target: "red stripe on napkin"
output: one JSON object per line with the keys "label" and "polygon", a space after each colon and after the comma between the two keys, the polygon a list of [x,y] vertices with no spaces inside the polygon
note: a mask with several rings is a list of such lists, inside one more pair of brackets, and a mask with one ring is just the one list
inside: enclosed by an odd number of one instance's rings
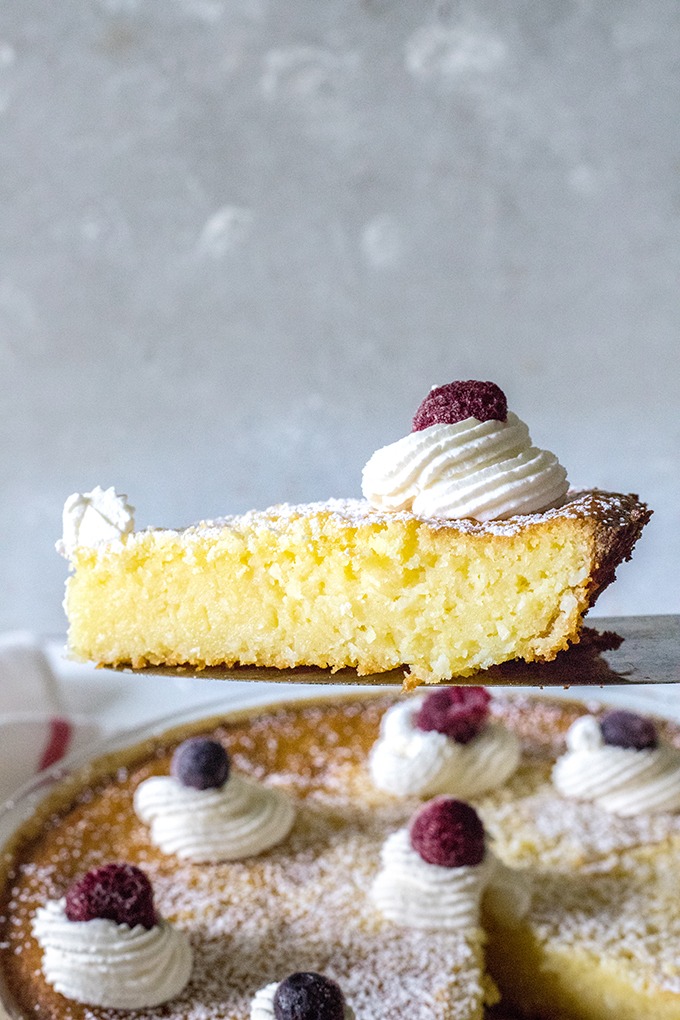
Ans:
{"label": "red stripe on napkin", "polygon": [[39,772],[60,760],[67,752],[72,736],[73,730],[71,724],[67,719],[60,717],[54,717],[50,721],[49,735],[38,766]]}

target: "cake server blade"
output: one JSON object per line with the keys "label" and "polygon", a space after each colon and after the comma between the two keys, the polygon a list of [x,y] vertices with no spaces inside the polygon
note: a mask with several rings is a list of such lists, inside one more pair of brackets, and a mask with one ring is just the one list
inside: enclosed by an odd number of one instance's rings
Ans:
{"label": "cake server blade", "polygon": [[[443,683],[452,685],[466,683],[493,686],[556,686],[567,687],[587,685],[671,684],[680,682],[680,615],[651,615],[647,616],[595,617],[589,620],[581,641],[549,663],[527,663],[517,660],[479,672],[467,678],[453,678]],[[375,686],[389,685],[410,686],[402,668],[388,672],[359,676],[354,669],[331,670],[308,667],[281,670],[248,666],[195,668],[190,666],[133,668],[121,667],[122,671],[131,673],[232,680],[320,684]]]}

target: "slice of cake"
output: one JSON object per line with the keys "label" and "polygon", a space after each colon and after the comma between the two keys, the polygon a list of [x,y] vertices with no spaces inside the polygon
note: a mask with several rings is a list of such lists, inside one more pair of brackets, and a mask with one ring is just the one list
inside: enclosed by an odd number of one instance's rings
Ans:
{"label": "slice of cake", "polygon": [[175,530],[151,529],[135,533],[131,509],[112,489],[71,497],[65,506],[63,551],[73,567],[66,597],[71,655],[106,665],[232,666],[354,668],[360,676],[405,667],[407,686],[465,676],[508,660],[547,661],[579,639],[583,617],[622,560],[627,559],[650,513],[636,496],[595,491],[567,494],[566,474],[552,454],[532,448],[526,426],[507,410],[501,390],[491,384],[463,383],[432,392],[417,414],[415,432],[375,454],[364,470],[364,500],[337,500],[299,506],[284,505]]}
{"label": "slice of cake", "polygon": [[463,676],[510,659],[549,660],[579,637],[583,616],[632,547],[648,515],[636,497],[590,491],[544,514],[488,524],[420,518],[409,512],[384,513],[361,501],[278,507],[181,530],[144,530],[112,541],[75,547],[66,598],[71,655],[106,665],[227,665],[355,667],[360,676],[407,665],[409,685]]}
{"label": "slice of cake", "polygon": [[510,928],[491,915],[484,918],[488,939],[486,950],[488,965],[500,987],[504,1007],[525,1020],[677,1020],[680,1016],[680,972],[678,965],[680,926],[676,893],[670,876],[677,866],[677,856],[663,855],[661,864],[639,863],[635,868],[616,870],[603,874],[564,875],[557,872],[542,875],[536,880],[532,908],[527,918]]}

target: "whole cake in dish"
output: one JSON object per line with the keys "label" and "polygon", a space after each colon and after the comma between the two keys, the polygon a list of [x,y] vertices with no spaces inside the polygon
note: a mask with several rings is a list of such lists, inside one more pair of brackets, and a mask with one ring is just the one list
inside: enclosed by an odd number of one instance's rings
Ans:
{"label": "whole cake in dish", "polygon": [[580,639],[583,617],[631,551],[651,513],[635,496],[597,491],[569,492],[565,471],[553,454],[532,447],[527,427],[508,409],[504,394],[494,383],[454,383],[433,390],[418,409],[411,434],[375,453],[363,471],[364,498],[293,506],[287,504],[179,529],[134,530],[132,508],[110,488],[68,498],[64,514],[64,537],[59,546],[72,565],[66,597],[71,655],[106,665],[203,667],[245,665],[279,668],[313,666],[335,670],[352,666],[360,676],[405,667],[407,687],[459,677],[511,660],[548,661]]}
{"label": "whole cake in dish", "polygon": [[[52,987],[38,917],[74,902],[72,926],[83,922],[82,886],[101,911],[100,876],[116,861],[143,872],[154,890],[153,908],[147,893],[140,922],[151,932],[161,919],[191,945],[192,969],[185,987],[171,987],[162,1006],[132,1008],[131,1016],[225,1020],[287,1019],[285,1001],[331,997],[333,1018],[479,1020],[487,1015],[536,1020],[665,1020],[680,1018],[680,918],[673,878],[680,854],[680,730],[672,725],[571,702],[505,695],[490,700],[471,687],[469,697],[449,694],[428,706],[419,695],[397,728],[386,721],[404,703],[384,695],[307,701],[185,725],[117,754],[58,789],[5,850],[0,913],[0,970],[10,1011],[23,1020],[112,1020],[112,1007],[77,1001],[83,985],[76,971],[66,995]],[[169,822],[178,814],[180,829],[204,803],[208,818],[236,775],[246,781],[248,809],[238,812],[240,833],[261,827],[259,789],[290,801],[295,819],[266,850],[245,841],[240,858],[180,854],[158,838],[141,802],[159,780],[182,787],[177,798],[162,796]],[[449,740],[468,748],[467,774],[488,767],[490,742],[507,763],[510,743],[518,743],[513,769],[498,769],[496,786],[465,798],[442,787],[436,798],[380,789],[371,757],[376,745],[391,740],[394,761],[380,766],[404,774],[406,757],[420,773]],[[215,744],[225,748],[230,765],[223,769]],[[77,941],[67,928],[64,953]],[[125,892],[115,886],[106,903]],[[425,741],[406,748],[415,733]],[[603,806],[605,790],[616,797]]]}

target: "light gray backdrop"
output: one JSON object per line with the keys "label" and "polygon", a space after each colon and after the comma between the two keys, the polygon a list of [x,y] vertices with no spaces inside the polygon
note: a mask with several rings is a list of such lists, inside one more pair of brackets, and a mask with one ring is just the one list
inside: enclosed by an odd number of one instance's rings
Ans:
{"label": "light gray backdrop", "polygon": [[401,0],[10,0],[0,6],[0,370],[1,378],[0,625],[62,631],[61,590],[67,567],[53,551],[65,495],[113,483],[137,505],[139,524],[175,524],[273,502],[358,494],[361,466],[375,447],[402,435],[429,386],[456,378],[491,378],[501,384],[538,443],[557,452],[575,484],[638,491],[657,511],[636,554],[598,610],[611,613],[680,611],[679,241],[680,213],[680,7],[676,0],[475,0],[437,3]]}

